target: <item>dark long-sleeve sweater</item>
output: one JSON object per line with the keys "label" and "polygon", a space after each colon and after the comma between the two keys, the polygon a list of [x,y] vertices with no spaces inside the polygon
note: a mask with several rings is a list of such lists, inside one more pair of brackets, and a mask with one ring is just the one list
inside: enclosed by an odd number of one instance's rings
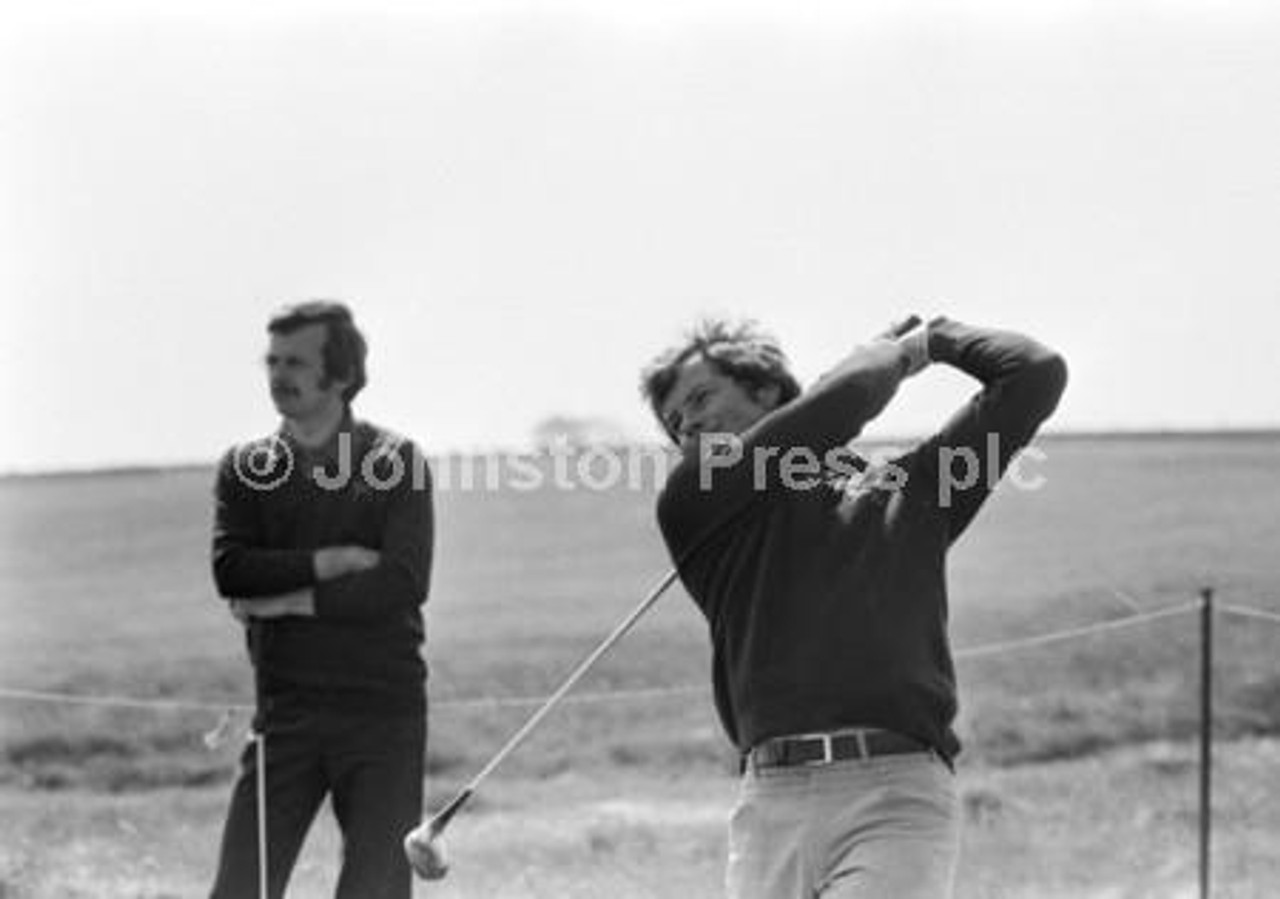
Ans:
{"label": "dark long-sleeve sweater", "polygon": [[[279,434],[232,449],[222,458],[217,475],[211,564],[218,593],[229,599],[264,599],[302,589],[313,591],[316,615],[251,620],[246,636],[262,698],[300,697],[329,708],[377,712],[420,711],[424,700],[426,669],[420,650],[425,635],[421,607],[427,598],[432,558],[433,522],[429,470],[414,444],[377,427],[348,418],[327,446],[311,452]],[[318,548],[356,544],[381,553],[377,567],[323,581],[317,580],[312,557]]]}
{"label": "dark long-sleeve sweater", "polygon": [[[946,551],[974,517],[1000,475],[1054,409],[1065,385],[1066,369],[1061,357],[1027,337],[939,319],[929,325],[929,357],[976,377],[983,389],[940,430],[870,478],[849,464],[845,446],[892,399],[905,369],[903,349],[884,341],[861,349],[794,401],[770,413],[744,435],[740,463],[707,465],[691,454],[673,471],[657,503],[660,527],[685,587],[710,622],[716,704],[727,734],[742,752],[770,737],[856,726],[881,727],[919,738],[951,759],[961,748],[951,727],[957,708],[954,670],[947,635]],[[785,472],[789,457],[823,460],[825,476],[807,480]]]}

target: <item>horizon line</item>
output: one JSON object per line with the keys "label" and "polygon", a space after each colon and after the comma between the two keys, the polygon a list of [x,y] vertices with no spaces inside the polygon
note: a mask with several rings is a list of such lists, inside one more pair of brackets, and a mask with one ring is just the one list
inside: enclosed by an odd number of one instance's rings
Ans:
{"label": "horizon line", "polygon": [[[1263,438],[1280,437],[1280,425],[1273,426],[1173,427],[1047,429],[1036,436],[1035,440],[1147,440],[1163,438]],[[121,462],[44,468],[13,468],[0,470],[0,481],[66,477],[121,476],[133,474],[155,474],[209,469],[217,465],[217,459]],[[449,449],[424,453],[428,459],[455,456],[481,456],[493,453],[533,454],[546,446],[531,443],[524,446],[493,446],[485,448]],[[601,441],[588,443],[570,444],[576,449],[585,450],[595,447],[616,447],[649,446],[659,441],[632,439],[615,442]],[[857,439],[860,443],[881,445],[921,439],[923,434],[901,434]]]}

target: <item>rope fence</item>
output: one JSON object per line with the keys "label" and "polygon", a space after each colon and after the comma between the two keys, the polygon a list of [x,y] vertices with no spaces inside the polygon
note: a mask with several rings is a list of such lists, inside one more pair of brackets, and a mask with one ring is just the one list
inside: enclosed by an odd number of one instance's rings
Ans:
{"label": "rope fence", "polygon": [[[1100,635],[1194,612],[1201,608],[1202,602],[1197,600],[1027,637],[988,642],[955,649],[953,655],[956,660],[978,659]],[[39,690],[0,686],[0,698],[28,702],[162,711],[215,712],[253,712],[254,705],[237,701],[165,699],[103,694],[99,695]],[[706,693],[705,685],[677,685],[679,686],[588,691],[568,695],[563,699],[566,703],[589,704],[599,702],[634,701]],[[431,698],[431,709],[521,708],[539,705],[547,699],[545,695],[525,696],[471,696]],[[1218,612],[1280,625],[1280,614],[1244,605],[1221,603],[1214,606]]]}
{"label": "rope fence", "polygon": [[164,711],[209,711],[213,712],[242,711],[253,712],[254,705],[227,701],[173,700],[137,698],[128,696],[92,695],[0,687],[0,698],[42,703]]}
{"label": "rope fence", "polygon": [[1156,620],[1189,613],[1199,609],[1199,602],[1189,602],[1164,609],[1138,613],[1120,618],[1062,630],[1032,637],[1006,640],[957,649],[953,656],[958,660],[997,655],[1029,648],[1039,647],[1123,629]]}
{"label": "rope fence", "polygon": [[1237,604],[1220,604],[1215,607],[1222,612],[1241,617],[1265,621],[1275,624],[1280,625],[1280,614]]}

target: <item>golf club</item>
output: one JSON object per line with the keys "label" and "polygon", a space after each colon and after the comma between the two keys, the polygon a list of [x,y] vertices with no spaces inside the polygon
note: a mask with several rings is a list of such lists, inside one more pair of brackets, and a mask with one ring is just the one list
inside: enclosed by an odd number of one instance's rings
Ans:
{"label": "golf club", "polygon": [[448,867],[440,837],[450,821],[467,803],[480,785],[529,735],[554,707],[601,657],[621,639],[677,579],[677,568],[672,568],[633,611],[588,655],[577,666],[559,686],[452,800],[431,818],[410,832],[404,840],[405,852],[412,867],[421,878],[437,881],[447,873]]}
{"label": "golf club", "polygon": [[264,732],[255,731],[253,738],[255,745],[257,833],[258,841],[258,890],[260,899],[268,899],[268,847],[267,824],[266,771],[266,736]]}

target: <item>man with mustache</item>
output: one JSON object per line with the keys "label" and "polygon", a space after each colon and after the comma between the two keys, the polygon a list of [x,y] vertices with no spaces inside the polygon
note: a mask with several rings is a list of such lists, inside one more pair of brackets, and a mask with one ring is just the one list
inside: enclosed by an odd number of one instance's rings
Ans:
{"label": "man with mustache", "polygon": [[[352,416],[351,402],[365,384],[366,343],[345,304],[316,301],[288,307],[269,320],[266,362],[271,397],[283,421],[276,433],[232,449],[222,458],[217,475],[211,566],[218,591],[244,626],[257,689],[254,728],[264,739],[268,892],[282,896],[304,838],[324,798],[329,798],[343,838],[343,860],[335,894],[342,899],[410,899],[412,878],[401,848],[402,835],[420,820],[427,725],[422,605],[427,597],[432,558],[433,518],[429,473],[413,443]],[[245,750],[228,811],[212,896],[218,899],[258,896],[257,753],[252,745]]]}
{"label": "man with mustache", "polygon": [[[715,700],[722,724],[741,755],[743,776],[729,828],[728,893],[731,899],[928,899],[949,896],[959,841],[952,764],[960,746],[950,726],[956,713],[955,679],[947,635],[946,557],[1007,468],[1057,405],[1067,374],[1062,357],[1026,336],[936,318],[925,326],[914,316],[852,353],[808,390],[801,390],[778,343],[752,326],[709,321],[647,368],[641,387],[664,430],[685,451],[657,502],[658,523],[686,590],[707,618],[712,639]],[[886,464],[870,465],[847,446],[889,403],[903,380],[932,364],[946,364],[977,379],[982,389],[934,434]]]}

